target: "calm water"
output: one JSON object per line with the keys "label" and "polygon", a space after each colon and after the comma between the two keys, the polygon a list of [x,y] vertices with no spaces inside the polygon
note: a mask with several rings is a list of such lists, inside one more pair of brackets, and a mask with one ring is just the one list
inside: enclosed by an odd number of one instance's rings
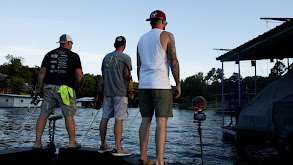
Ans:
{"label": "calm water", "polygon": [[[167,138],[165,152],[165,158],[168,163],[181,164],[201,164],[201,157],[199,136],[197,130],[198,126],[193,120],[193,111],[187,110],[180,110],[174,109],[173,113],[175,117],[168,119]],[[27,147],[32,146],[35,138],[35,126],[36,120],[39,114],[39,107],[33,112],[34,108],[31,108],[29,112],[27,108],[19,109],[2,109],[0,111],[0,149]],[[233,164],[236,159],[236,151],[234,144],[222,141],[221,124],[221,115],[216,113],[214,110],[206,110],[207,120],[202,123],[202,129],[204,157],[206,164]],[[101,117],[102,111],[98,111],[90,108],[79,108],[75,116],[76,128],[76,141],[87,147],[97,148],[100,143],[99,132],[98,128]],[[138,132],[141,120],[140,113],[136,118],[126,134],[125,133],[128,128],[135,117],[139,109],[135,108],[129,108],[128,115],[124,122],[124,127],[123,136],[125,136],[122,142],[123,148],[130,151],[134,154],[139,154],[139,137]],[[64,123],[64,119],[56,121],[55,144],[58,146],[68,145],[68,137]],[[154,159],[155,153],[155,144],[154,140],[155,128],[155,120],[153,120],[150,131],[150,134],[148,150],[149,157]],[[113,131],[114,119],[110,119],[108,126],[107,139],[108,145],[114,146],[114,138]],[[48,131],[48,122],[41,140],[45,143],[49,140]],[[98,114],[86,138],[85,135],[97,112]],[[61,115],[61,111],[57,109],[55,115]],[[27,119],[27,122],[21,131],[21,128]],[[32,114],[30,118],[26,119]]]}

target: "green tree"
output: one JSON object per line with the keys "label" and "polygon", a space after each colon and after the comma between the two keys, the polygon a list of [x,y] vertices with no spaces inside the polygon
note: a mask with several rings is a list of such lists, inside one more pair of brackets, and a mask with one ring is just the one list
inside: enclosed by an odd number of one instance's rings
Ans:
{"label": "green tree", "polygon": [[[15,57],[12,55],[8,54],[5,58],[9,61],[4,63],[4,64],[0,66],[0,73],[2,73],[8,75],[8,77],[7,82],[3,83],[4,85],[4,87],[9,87],[12,93],[20,93],[19,90],[24,88],[23,87],[24,83],[28,83],[28,84],[33,86],[33,87],[37,84],[40,67],[36,66],[34,68],[30,68],[27,66],[23,66],[22,63],[24,60],[24,58],[20,57]],[[21,82],[23,82],[23,84],[17,84]],[[22,86],[21,88],[18,86]],[[9,82],[10,84],[7,83]],[[17,89],[12,89],[15,88]],[[29,92],[31,91],[26,91]]]}
{"label": "green tree", "polygon": [[216,71],[215,78],[216,81],[218,81],[222,79],[222,73],[223,75],[222,70],[223,69],[218,68]]}
{"label": "green tree", "polygon": [[86,74],[85,73],[84,78],[83,86],[80,93],[80,97],[93,97],[95,94],[95,89],[96,83],[94,75],[90,74]]}
{"label": "green tree", "polygon": [[[230,78],[229,77],[229,81],[233,82],[237,82],[238,80],[238,73],[234,72]],[[240,81],[243,79],[240,73]]]}
{"label": "green tree", "polygon": [[17,73],[20,67],[22,67],[22,63],[23,59],[22,57],[15,57],[12,55],[8,54],[5,58],[9,61],[7,62],[6,62],[2,65],[4,66],[1,71],[1,72],[6,74],[10,76],[15,76]]}
{"label": "green tree", "polygon": [[213,82],[215,78],[216,70],[217,69],[213,68],[207,73],[207,77],[206,75],[205,80],[209,83],[207,84],[211,84],[208,82]]}
{"label": "green tree", "polygon": [[17,94],[21,94],[19,93],[23,90],[24,86],[24,82],[23,78],[19,77],[13,77],[7,80],[7,84],[11,91],[11,93]]}
{"label": "green tree", "polygon": [[280,76],[284,75],[286,68],[283,62],[281,61],[277,61],[274,66],[271,70],[271,72],[269,76]]}
{"label": "green tree", "polygon": [[183,81],[181,81],[182,91],[182,96],[187,102],[191,102],[192,99],[196,96],[202,96],[209,100],[211,99],[211,95],[208,91],[207,86],[203,77],[203,73],[201,72],[199,72],[199,73],[193,76],[188,77]]}

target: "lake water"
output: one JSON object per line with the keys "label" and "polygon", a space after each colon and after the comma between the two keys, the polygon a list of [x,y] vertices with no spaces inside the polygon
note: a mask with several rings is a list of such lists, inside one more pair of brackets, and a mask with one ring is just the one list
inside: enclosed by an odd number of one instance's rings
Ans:
{"label": "lake water", "polygon": [[[182,110],[174,109],[173,112],[174,117],[168,119],[166,147],[165,148],[165,159],[170,164],[201,164],[201,156],[199,135],[197,130],[198,126],[193,119],[193,111],[187,110]],[[40,111],[39,108],[31,108],[28,113],[28,108],[6,109],[1,108],[0,111],[0,149],[26,147],[30,147],[33,145],[35,137],[35,124]],[[203,153],[205,164],[234,164],[237,158],[235,143],[223,142],[221,129],[222,119],[221,115],[214,110],[205,110],[208,119],[202,123],[202,133]],[[86,147],[98,148],[100,144],[99,132],[98,128],[102,113],[102,111],[98,111],[91,108],[79,108],[75,116],[76,130],[76,141]],[[129,108],[127,117],[124,122],[122,146],[126,150],[130,151],[134,154],[140,154],[139,149],[139,133],[138,133],[141,121],[141,117],[139,113],[135,120],[134,119],[140,109],[137,108]],[[68,146],[68,135],[64,123],[64,118],[56,122],[55,142],[56,146]],[[148,151],[149,158],[155,159],[155,142],[154,138],[155,132],[155,119],[151,123]],[[108,124],[107,141],[108,145],[114,146],[114,135],[113,131],[114,119],[110,119]],[[49,141],[48,128],[48,121],[42,138],[43,144]],[[84,137],[89,128],[90,124],[93,120],[96,114],[98,113],[94,122],[86,137]],[[61,110],[56,109],[56,115],[61,115]],[[23,130],[20,129],[24,125]],[[133,121],[132,125],[129,124]]]}

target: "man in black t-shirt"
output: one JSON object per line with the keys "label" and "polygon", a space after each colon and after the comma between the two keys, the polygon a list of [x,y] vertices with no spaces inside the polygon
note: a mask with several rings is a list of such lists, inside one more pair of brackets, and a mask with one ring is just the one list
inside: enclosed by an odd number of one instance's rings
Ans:
{"label": "man in black t-shirt", "polygon": [[[69,148],[78,148],[81,146],[75,142],[75,131],[74,116],[77,108],[76,105],[76,95],[75,91],[79,92],[81,88],[83,80],[83,73],[80,60],[79,55],[71,51],[73,43],[72,39],[69,35],[65,34],[60,37],[59,44],[60,42],[60,47],[51,51],[45,55],[41,67],[39,77],[39,86],[41,95],[43,95],[43,101],[41,107],[41,111],[37,121],[36,128],[36,139],[33,148],[37,149],[42,148],[41,139],[47,120],[50,115],[54,113],[55,107],[59,104],[65,119],[66,128],[68,132],[69,138]],[[77,81],[78,86],[75,86]]]}

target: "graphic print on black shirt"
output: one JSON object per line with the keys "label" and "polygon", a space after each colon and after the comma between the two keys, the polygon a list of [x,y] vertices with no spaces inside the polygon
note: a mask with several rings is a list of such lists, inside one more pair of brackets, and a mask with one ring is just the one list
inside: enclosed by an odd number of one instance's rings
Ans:
{"label": "graphic print on black shirt", "polygon": [[66,73],[67,65],[67,61],[68,61],[66,52],[63,50],[56,50],[56,53],[51,54],[51,58],[50,65],[51,63],[50,69],[50,73]]}
{"label": "graphic print on black shirt", "polygon": [[75,69],[80,68],[81,68],[81,65],[79,55],[65,48],[60,47],[56,49],[51,51],[52,52],[47,53],[42,63],[42,67],[46,67],[46,73],[44,81],[45,84],[61,85],[65,85],[69,86],[73,88],[76,81],[75,73]]}

